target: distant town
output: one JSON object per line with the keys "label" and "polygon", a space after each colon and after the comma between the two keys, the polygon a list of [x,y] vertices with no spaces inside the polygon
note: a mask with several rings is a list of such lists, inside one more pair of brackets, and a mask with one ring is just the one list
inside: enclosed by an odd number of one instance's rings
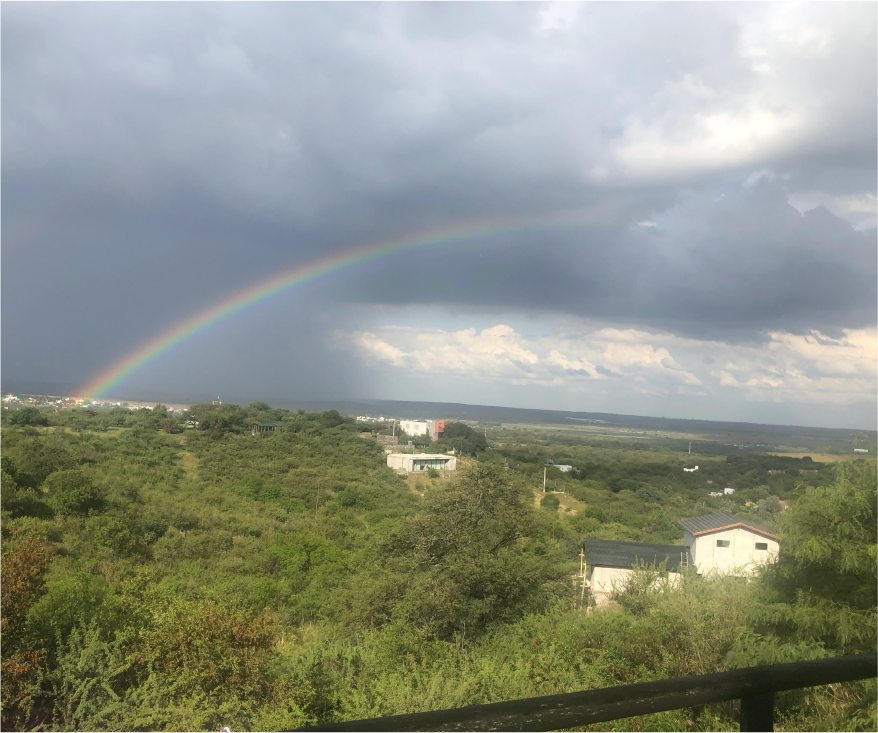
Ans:
{"label": "distant town", "polygon": [[[143,402],[91,399],[79,397],[24,394],[17,394],[7,393],[2,398],[5,407],[18,406],[32,406],[44,408],[58,409],[84,407],[106,409],[121,407],[132,410],[145,409],[153,410],[156,402]],[[170,412],[181,413],[190,407],[186,404],[172,404],[162,403]]]}

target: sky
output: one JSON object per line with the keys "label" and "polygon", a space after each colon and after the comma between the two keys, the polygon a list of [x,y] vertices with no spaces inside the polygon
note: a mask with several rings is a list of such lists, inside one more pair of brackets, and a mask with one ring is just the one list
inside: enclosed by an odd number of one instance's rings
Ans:
{"label": "sky", "polygon": [[82,385],[184,319],[278,273],[359,247],[482,221],[498,222],[499,231],[410,250],[340,270],[255,305],[191,337],[113,387],[107,398],[200,400],[216,393],[277,404],[296,399],[398,399],[866,429],[876,428],[876,254],[878,99],[875,3],[6,3],[2,4],[2,377]]}

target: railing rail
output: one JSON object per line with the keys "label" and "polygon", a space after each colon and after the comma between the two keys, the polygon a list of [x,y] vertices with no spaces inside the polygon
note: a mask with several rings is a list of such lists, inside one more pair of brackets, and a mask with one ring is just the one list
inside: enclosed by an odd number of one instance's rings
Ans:
{"label": "railing rail", "polygon": [[334,723],[298,729],[309,731],[471,731],[491,730],[512,731],[549,731],[723,701],[741,699],[741,731],[772,731],[774,720],[774,693],[788,690],[865,679],[878,676],[878,652],[799,662],[753,667],[712,674],[674,678],[665,680],[442,710]]}

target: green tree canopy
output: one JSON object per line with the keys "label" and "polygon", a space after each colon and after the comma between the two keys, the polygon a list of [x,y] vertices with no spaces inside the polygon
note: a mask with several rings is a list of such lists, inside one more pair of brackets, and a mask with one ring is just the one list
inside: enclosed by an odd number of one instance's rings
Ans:
{"label": "green tree canopy", "polygon": [[468,455],[475,455],[486,450],[488,446],[484,433],[474,429],[464,423],[458,422],[447,423],[443,436],[437,443],[437,448],[452,448]]}
{"label": "green tree canopy", "polygon": [[401,596],[391,615],[414,627],[428,629],[444,637],[460,634],[477,635],[497,623],[543,607],[558,589],[552,584],[559,579],[559,566],[546,554],[535,552],[529,541],[539,530],[529,493],[514,483],[503,466],[492,464],[476,464],[461,472],[448,488],[428,491],[423,512],[405,522],[386,544],[385,553],[393,559],[388,566],[397,573],[397,591]]}
{"label": "green tree canopy", "polygon": [[43,487],[48,494],[50,504],[59,514],[82,514],[87,513],[89,509],[98,508],[103,504],[100,495],[94,486],[92,480],[79,469],[67,469],[50,474],[44,482]]}
{"label": "green tree canopy", "polygon": [[38,408],[32,406],[28,406],[15,411],[10,414],[8,420],[12,425],[44,426],[48,424],[47,416],[41,412]]}
{"label": "green tree canopy", "polygon": [[876,596],[878,589],[876,554],[876,471],[874,461],[857,465],[839,464],[837,481],[830,486],[809,488],[791,505],[781,520],[779,561],[765,568],[761,577],[762,602],[755,612],[756,635],[749,637],[749,643],[759,648],[766,662],[799,655],[805,650],[812,656],[863,652],[876,649]]}

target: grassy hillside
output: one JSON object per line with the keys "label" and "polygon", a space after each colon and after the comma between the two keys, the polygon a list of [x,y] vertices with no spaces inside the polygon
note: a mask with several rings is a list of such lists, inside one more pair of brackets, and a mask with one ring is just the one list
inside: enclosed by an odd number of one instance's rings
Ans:
{"label": "grassy hillside", "polygon": [[[9,423],[4,414],[2,496],[2,712],[4,729],[105,730],[286,729],[310,723],[410,712],[713,671],[779,659],[799,659],[875,648],[875,461],[845,464],[839,469],[786,456],[718,457],[558,443],[527,433],[468,458],[456,477],[401,477],[386,467],[384,450],[336,412],[290,412],[256,402],[248,407],[197,405],[181,417],[157,410],[74,411]],[[757,518],[782,532],[783,561],[755,581],[688,578],[680,589],[646,595],[621,588],[613,609],[584,614],[572,580],[584,536],[674,543],[682,535],[676,519],[720,508]],[[874,685],[864,683],[788,695],[780,701],[786,729],[848,729],[874,726]],[[731,705],[717,705],[623,721],[632,730],[734,729],[737,717]],[[547,459],[576,466],[570,474],[548,469],[561,502],[541,501],[542,471]],[[708,488],[731,483],[738,489],[732,498],[710,499]],[[252,437],[253,422],[277,422],[284,430]],[[830,621],[817,627],[807,622],[817,611]],[[697,458],[698,473],[681,471]],[[790,502],[782,516],[777,496]]]}

